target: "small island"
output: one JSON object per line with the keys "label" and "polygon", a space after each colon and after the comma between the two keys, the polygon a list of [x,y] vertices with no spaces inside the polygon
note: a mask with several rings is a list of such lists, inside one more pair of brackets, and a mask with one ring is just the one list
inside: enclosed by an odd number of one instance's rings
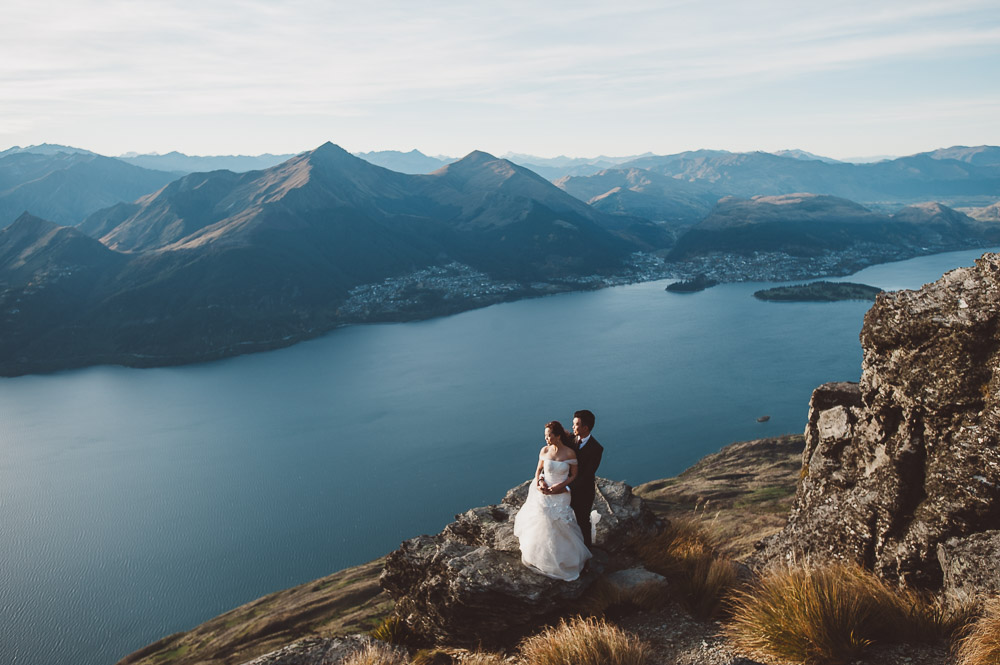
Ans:
{"label": "small island", "polygon": [[828,302],[848,300],[858,300],[875,301],[877,295],[883,291],[879,288],[859,283],[818,281],[810,283],[798,285],[777,287],[754,292],[753,296],[761,300],[787,302]]}
{"label": "small island", "polygon": [[691,293],[701,291],[710,287],[717,285],[718,281],[707,277],[703,272],[692,279],[672,283],[665,288],[666,291],[678,293]]}

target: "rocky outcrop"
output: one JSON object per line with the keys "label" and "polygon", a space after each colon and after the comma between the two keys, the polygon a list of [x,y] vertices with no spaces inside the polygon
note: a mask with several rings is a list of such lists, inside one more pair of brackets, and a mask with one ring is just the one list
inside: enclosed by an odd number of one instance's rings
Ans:
{"label": "rocky outcrop", "polygon": [[595,555],[587,572],[574,582],[556,581],[531,570],[521,563],[518,542],[513,533],[513,519],[528,493],[528,482],[509,491],[500,504],[468,510],[437,535],[414,537],[388,556],[380,582],[396,601],[396,613],[413,632],[430,642],[464,646],[507,644],[543,620],[569,613],[584,592],[602,572],[626,568],[634,564],[628,544],[634,539],[649,535],[661,528],[660,522],[626,484],[599,478],[594,509],[602,516],[596,526]]}
{"label": "rocky outcrop", "polygon": [[970,574],[996,569],[998,538],[987,535],[1000,529],[1000,452],[998,448],[1000,378],[1000,256],[988,253],[972,267],[955,270],[922,289],[880,295],[866,316],[861,335],[864,357],[860,384],[827,384],[817,389],[812,397],[800,483],[787,527],[763,544],[755,561],[854,559],[888,579],[922,587],[963,587]]}

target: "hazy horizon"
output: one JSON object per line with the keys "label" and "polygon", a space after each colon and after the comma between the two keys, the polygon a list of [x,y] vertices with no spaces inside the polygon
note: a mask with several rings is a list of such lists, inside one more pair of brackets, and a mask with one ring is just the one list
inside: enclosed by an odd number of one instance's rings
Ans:
{"label": "hazy horizon", "polygon": [[155,4],[72,0],[11,0],[0,26],[0,145],[64,144],[108,155],[178,151],[190,155],[298,153],[332,140],[351,152],[417,149],[428,155],[465,155],[475,149],[543,156],[669,154],[700,148],[738,151],[799,149],[837,159],[861,155],[905,155],[953,145],[1000,144],[1000,94],[994,85],[1000,65],[1000,11],[992,0],[861,2],[822,6],[783,0],[751,4],[725,0],[720,4],[642,1],[623,7],[591,2],[534,4],[515,2],[489,8],[448,0],[419,6],[395,0],[352,6],[302,0],[277,5],[259,0],[169,0]]}
{"label": "hazy horizon", "polygon": [[[131,150],[117,154],[101,153],[86,146],[61,144],[50,142],[46,142],[22,145],[0,145],[0,153],[15,149],[27,152],[34,148],[49,146],[56,146],[91,152],[109,157],[126,158],[180,154],[189,157],[201,158],[256,157],[267,155],[279,156],[287,154],[292,155],[310,151],[328,142],[340,145],[332,139],[300,151],[274,151],[266,153],[236,152],[224,154],[201,154],[187,153],[174,149],[161,152],[154,151],[142,152]],[[950,148],[974,148],[990,145],[980,143],[971,145],[928,146],[912,153],[893,155],[856,155],[838,158],[797,147],[790,147],[774,150],[751,150],[739,151],[722,148],[693,148],[689,150],[714,150],[722,152],[740,153],[765,152],[772,154],[787,151],[801,150],[817,157],[838,159],[847,163],[862,163],[893,159]],[[529,157],[547,160],[624,160],[646,155],[666,155],[678,153],[656,153],[649,151],[631,154],[602,154],[598,155],[566,154],[551,155],[507,150],[499,153],[490,153],[496,157],[514,160],[519,157]],[[385,147],[377,150],[352,150],[352,154],[358,155],[381,152],[394,152],[405,154],[415,150],[428,157],[445,160],[460,160],[468,154],[456,155],[447,155],[436,151],[427,152],[414,148]],[[481,149],[474,148],[470,153]]]}

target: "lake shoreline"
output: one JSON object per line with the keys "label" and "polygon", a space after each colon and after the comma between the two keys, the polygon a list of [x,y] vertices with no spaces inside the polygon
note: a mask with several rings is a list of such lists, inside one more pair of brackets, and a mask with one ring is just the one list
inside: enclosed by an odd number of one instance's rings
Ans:
{"label": "lake shoreline", "polygon": [[[12,366],[10,361],[0,364],[0,378],[53,374],[97,366],[113,366],[139,369],[186,366],[212,362],[244,355],[278,350],[319,338],[343,328],[368,324],[405,323],[442,318],[499,304],[568,293],[594,291],[613,287],[672,279],[680,281],[696,279],[701,276],[717,284],[749,282],[783,282],[849,276],[869,267],[957,251],[969,251],[968,247],[920,252],[899,252],[891,256],[864,257],[850,252],[818,258],[784,256],[788,261],[783,262],[770,255],[758,253],[749,258],[738,254],[722,253],[676,263],[652,263],[648,257],[634,261],[625,273],[609,276],[593,275],[577,280],[532,283],[459,298],[443,298],[437,292],[432,299],[439,305],[426,310],[410,310],[401,307],[393,301],[372,303],[372,308],[345,317],[331,326],[311,328],[268,340],[244,340],[202,352],[171,355],[141,354],[100,355],[36,360],[21,358]],[[984,247],[983,252],[998,248]]]}

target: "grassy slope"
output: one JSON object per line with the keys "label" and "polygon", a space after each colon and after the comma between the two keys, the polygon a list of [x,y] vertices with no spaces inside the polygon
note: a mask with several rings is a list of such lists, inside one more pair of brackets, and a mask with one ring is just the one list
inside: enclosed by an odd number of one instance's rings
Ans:
{"label": "grassy slope", "polygon": [[241,663],[307,636],[334,636],[368,631],[390,611],[393,602],[377,583],[385,560],[379,559],[360,566],[349,568],[311,582],[266,596],[223,614],[189,631],[174,634],[133,653],[120,661],[118,665],[159,665],[165,663],[176,665],[229,665]]}
{"label": "grassy slope", "polygon": [[[393,603],[377,582],[384,560],[380,559],[347,569],[303,585],[266,596],[221,615],[189,631],[171,635],[126,657],[117,665],[236,665],[307,636],[333,636],[367,631],[389,612]],[[799,475],[803,437],[798,435],[736,443],[703,459],[677,477],[648,482],[635,490],[657,513],[666,517],[694,516],[703,521],[724,543],[722,554],[738,559],[752,552],[755,541],[778,530],[785,522]]]}
{"label": "grassy slope", "polygon": [[786,521],[799,477],[804,439],[803,435],[789,435],[781,437],[734,443],[703,459],[677,477],[654,481],[639,486],[634,490],[659,514],[666,517],[694,517],[704,522],[709,532],[721,539],[723,555],[738,560],[752,553],[756,542],[780,529]]}

